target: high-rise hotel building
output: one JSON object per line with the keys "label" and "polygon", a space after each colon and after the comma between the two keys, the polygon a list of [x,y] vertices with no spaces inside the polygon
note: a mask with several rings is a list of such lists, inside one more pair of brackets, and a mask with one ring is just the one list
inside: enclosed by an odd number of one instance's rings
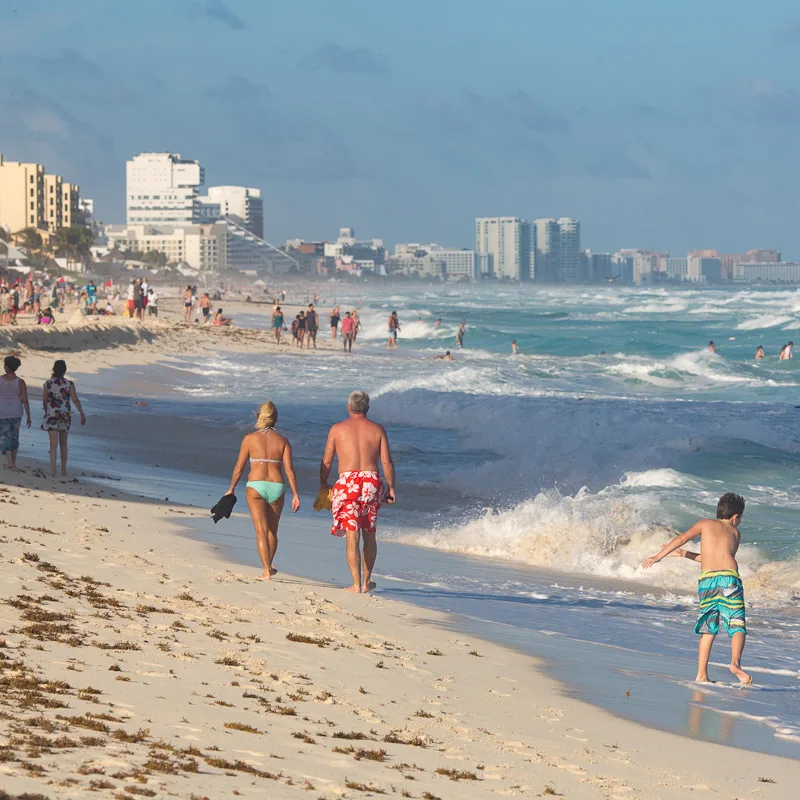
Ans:
{"label": "high-rise hotel building", "polygon": [[520,217],[494,217],[492,218],[477,218],[475,222],[476,230],[476,252],[485,270],[483,277],[524,281],[530,279],[531,253],[531,232],[530,223]]}

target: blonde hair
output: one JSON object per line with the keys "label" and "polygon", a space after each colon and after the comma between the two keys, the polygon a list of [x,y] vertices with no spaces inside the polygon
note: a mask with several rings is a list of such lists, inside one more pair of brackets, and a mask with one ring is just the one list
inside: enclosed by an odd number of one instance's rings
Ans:
{"label": "blonde hair", "polygon": [[273,402],[271,400],[262,404],[258,410],[255,426],[255,430],[263,431],[273,427],[277,421],[278,417],[278,412]]}

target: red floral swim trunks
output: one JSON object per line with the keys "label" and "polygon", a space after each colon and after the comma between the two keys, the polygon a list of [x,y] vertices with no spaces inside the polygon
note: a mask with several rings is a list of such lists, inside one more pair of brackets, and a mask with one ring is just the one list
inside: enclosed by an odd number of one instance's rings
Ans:
{"label": "red floral swim trunks", "polygon": [[343,472],[332,488],[331,499],[333,520],[332,535],[341,537],[345,536],[347,531],[364,531],[375,534],[378,514],[385,495],[385,486],[377,472]]}

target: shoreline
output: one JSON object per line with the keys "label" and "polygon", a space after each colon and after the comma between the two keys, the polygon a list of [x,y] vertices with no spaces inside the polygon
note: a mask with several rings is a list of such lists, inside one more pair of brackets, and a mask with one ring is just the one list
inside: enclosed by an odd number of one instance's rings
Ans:
{"label": "shoreline", "polygon": [[[139,785],[182,794],[238,791],[245,796],[291,797],[311,784],[319,797],[351,796],[355,784],[386,792],[398,787],[443,798],[541,794],[547,786],[569,798],[619,797],[680,798],[691,788],[711,797],[788,798],[800,767],[792,760],[739,750],[732,769],[729,749],[646,728],[564,695],[563,687],[541,672],[541,661],[451,629],[447,615],[376,596],[351,597],[341,590],[286,574],[267,584],[220,558],[217,548],[195,542],[183,533],[185,521],[206,517],[199,508],[155,503],[83,482],[59,486],[59,498],[41,493],[44,480],[30,473],[13,486],[18,503],[6,509],[6,527],[30,525],[29,530],[4,535],[3,583],[14,604],[2,606],[2,677],[12,681],[0,707],[17,709],[13,717],[0,720],[4,733],[3,788],[12,791],[56,791],[58,796],[80,797],[92,790]],[[33,501],[40,503],[35,520],[30,520]]]}

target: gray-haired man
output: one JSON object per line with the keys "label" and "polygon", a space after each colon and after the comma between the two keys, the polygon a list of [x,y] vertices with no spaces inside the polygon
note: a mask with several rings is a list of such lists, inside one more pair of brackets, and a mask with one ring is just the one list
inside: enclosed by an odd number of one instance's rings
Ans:
{"label": "gray-haired man", "polygon": [[[367,419],[369,396],[363,391],[354,391],[349,396],[348,407],[349,418],[331,426],[320,468],[320,483],[323,488],[327,487],[334,458],[338,459],[339,477],[332,489],[333,535],[347,538],[347,559],[353,582],[347,591],[358,593],[367,592],[376,587],[371,578],[377,553],[376,532],[377,515],[383,502],[395,503],[395,474],[387,436],[383,427]],[[359,541],[363,538],[363,573]],[[379,472],[379,461],[386,481],[382,482]]]}

